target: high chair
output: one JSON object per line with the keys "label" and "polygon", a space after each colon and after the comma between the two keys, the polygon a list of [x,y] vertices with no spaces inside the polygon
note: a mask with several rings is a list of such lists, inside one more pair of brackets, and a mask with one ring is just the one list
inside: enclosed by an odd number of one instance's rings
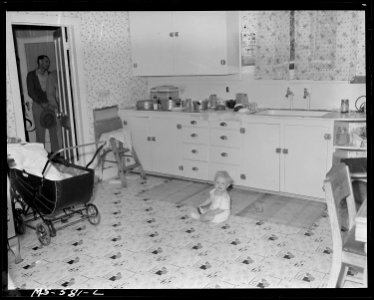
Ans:
{"label": "high chair", "polygon": [[[342,163],[338,163],[333,166],[327,174],[324,183],[324,188],[331,227],[333,243],[333,258],[330,276],[328,286],[332,288],[338,287],[342,287],[348,270],[348,266],[355,266],[364,269],[366,265],[365,243],[355,240],[355,223],[354,219],[356,214],[356,207],[352,189],[349,171],[348,167]],[[342,226],[343,222],[342,217],[339,211],[342,200],[346,201],[348,212],[348,228],[347,232],[342,232]],[[365,278],[361,283],[365,283]]]}
{"label": "high chair", "polygon": [[[118,105],[100,108],[93,110],[94,120],[94,128],[95,140],[96,142],[103,141],[109,141],[108,145],[99,156],[99,166],[102,175],[103,173],[105,162],[113,163],[117,165],[118,169],[118,175],[121,181],[123,187],[127,187],[126,173],[131,170],[139,168],[141,178],[146,179],[145,173],[131,142],[130,134],[123,128],[121,119],[118,114]],[[106,158],[108,153],[112,152],[115,160],[110,160]],[[134,163],[127,165],[125,161],[129,158],[133,158]]]}

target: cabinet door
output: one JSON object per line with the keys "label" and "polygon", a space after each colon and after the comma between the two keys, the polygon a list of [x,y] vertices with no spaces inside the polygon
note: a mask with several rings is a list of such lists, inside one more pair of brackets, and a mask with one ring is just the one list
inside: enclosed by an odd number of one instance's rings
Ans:
{"label": "cabinet door", "polygon": [[324,193],[322,189],[324,179],[327,172],[329,142],[323,136],[328,132],[328,128],[323,126],[301,125],[290,125],[284,124],[284,149],[287,149],[288,153],[282,155],[284,162],[283,185],[282,191],[290,193],[298,194],[320,198],[324,198]]}
{"label": "cabinet door", "polygon": [[251,123],[245,124],[245,132],[243,135],[243,141],[242,156],[240,164],[240,179],[239,184],[255,188],[277,191],[279,191],[280,177],[280,153],[276,153],[280,146],[280,124]]}
{"label": "cabinet door", "polygon": [[181,171],[178,167],[182,165],[183,158],[182,137],[182,128],[177,124],[181,123],[177,119],[157,117],[152,117],[150,124],[152,135],[156,139],[152,143],[152,148],[154,160],[153,165],[153,171],[168,174],[179,175]]}
{"label": "cabinet door", "polygon": [[200,11],[173,12],[173,30],[178,34],[173,38],[175,43],[174,70],[174,75],[205,74],[223,74],[227,68],[226,55],[227,44],[226,35],[226,12]]}
{"label": "cabinet door", "polygon": [[151,134],[148,127],[149,120],[150,118],[146,116],[126,116],[125,119],[127,122],[131,135],[133,145],[141,163],[143,168],[147,171],[152,171],[152,163],[153,159],[152,152],[152,147]]}
{"label": "cabinet door", "polygon": [[173,72],[172,55],[173,57],[173,38],[169,35],[172,31],[172,12],[153,11],[147,12],[129,12],[130,26],[131,51],[134,75],[171,75]]}

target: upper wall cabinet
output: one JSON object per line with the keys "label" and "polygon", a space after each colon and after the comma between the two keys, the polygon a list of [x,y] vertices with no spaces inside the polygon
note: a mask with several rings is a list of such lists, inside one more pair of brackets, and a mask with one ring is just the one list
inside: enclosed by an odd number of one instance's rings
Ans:
{"label": "upper wall cabinet", "polygon": [[209,11],[156,11],[146,12],[129,12],[130,24],[131,48],[132,55],[133,71],[134,76],[165,76],[188,75],[221,75],[238,73],[240,64],[239,49],[239,12]]}

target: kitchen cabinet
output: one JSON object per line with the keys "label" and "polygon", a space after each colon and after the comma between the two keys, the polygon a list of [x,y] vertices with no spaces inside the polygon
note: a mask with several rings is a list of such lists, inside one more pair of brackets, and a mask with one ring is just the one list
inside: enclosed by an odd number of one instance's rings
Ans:
{"label": "kitchen cabinet", "polygon": [[304,195],[321,198],[325,196],[322,188],[324,179],[328,170],[329,164],[329,149],[331,142],[331,136],[330,127],[315,123],[310,125],[292,124],[285,124],[283,128],[283,147],[282,151],[283,165],[283,169],[281,185],[281,191],[289,193]]}
{"label": "kitchen cabinet", "polygon": [[131,133],[133,145],[145,171],[149,171],[175,175],[180,175],[180,171],[179,167],[182,161],[182,151],[180,151],[182,144],[181,124],[176,118],[164,118],[161,116],[147,116],[139,114],[141,115],[127,115],[122,117],[125,121],[127,126]]}
{"label": "kitchen cabinet", "polygon": [[242,185],[265,190],[279,191],[280,181],[280,153],[281,149],[280,144],[280,123],[267,123],[261,122],[259,123],[244,123],[242,133],[243,137],[243,141],[239,184]]}
{"label": "kitchen cabinet", "polygon": [[124,110],[119,113],[126,122],[130,131],[135,149],[145,170],[152,173],[186,178],[193,180],[213,181],[214,175],[218,170],[227,170],[234,180],[234,186],[317,199],[324,199],[322,184],[326,174],[332,163],[334,119],[289,117],[282,117],[247,115],[231,113],[200,113],[202,114]]}
{"label": "kitchen cabinet", "polygon": [[202,180],[209,180],[209,132],[208,121],[195,116],[189,116],[182,120],[182,131],[183,163],[179,166],[182,176],[195,178]]}
{"label": "kitchen cabinet", "polygon": [[209,179],[213,181],[216,171],[226,170],[230,175],[234,181],[234,185],[239,183],[239,173],[238,169],[240,164],[241,142],[240,126],[241,122],[237,120],[232,120],[218,119],[210,121],[209,125],[210,129],[210,137],[209,174]]}
{"label": "kitchen cabinet", "polygon": [[132,62],[132,68],[134,76],[162,76],[185,75],[217,75],[238,73],[240,64],[239,47],[239,17],[238,12],[212,11],[134,11],[129,13]]}
{"label": "kitchen cabinet", "polygon": [[276,118],[271,121],[264,121],[244,124],[243,129],[244,139],[242,151],[242,160],[240,176],[240,180],[241,184],[255,188],[320,198],[324,197],[322,186],[323,180],[330,164],[331,160],[329,156],[331,144],[331,127],[328,122],[317,120],[300,121],[296,120],[292,121]]}
{"label": "kitchen cabinet", "polygon": [[366,116],[363,114],[361,114],[361,118],[350,118],[349,115],[344,115],[345,118],[338,119],[334,123],[334,161],[338,161],[342,158],[367,157],[367,143],[366,120]]}

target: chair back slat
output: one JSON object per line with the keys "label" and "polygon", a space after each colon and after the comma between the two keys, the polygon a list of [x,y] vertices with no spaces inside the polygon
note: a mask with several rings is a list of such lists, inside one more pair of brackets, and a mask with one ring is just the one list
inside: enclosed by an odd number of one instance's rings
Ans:
{"label": "chair back slat", "polygon": [[[356,208],[352,190],[352,186],[348,167],[344,163],[340,163],[333,166],[327,174],[324,182],[324,186],[326,197],[333,238],[334,247],[341,248],[343,236],[343,232],[341,231],[342,225],[345,225],[347,220],[343,220],[342,217],[348,217],[348,230],[354,226],[354,219],[356,212]],[[343,207],[342,202],[344,199],[346,203],[347,214],[342,214]]]}
{"label": "chair back slat", "polygon": [[94,118],[94,128],[95,140],[98,141],[100,137],[103,133],[111,132],[112,131],[122,128],[122,122],[119,116],[118,115],[118,107],[116,104],[115,106],[111,106],[107,107],[99,108],[93,110]]}

